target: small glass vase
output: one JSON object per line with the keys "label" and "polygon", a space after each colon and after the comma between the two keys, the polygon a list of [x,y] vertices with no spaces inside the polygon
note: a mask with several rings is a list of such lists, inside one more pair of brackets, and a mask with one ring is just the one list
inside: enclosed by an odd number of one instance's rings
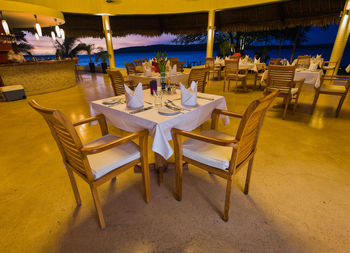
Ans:
{"label": "small glass vase", "polygon": [[160,75],[161,73],[161,88],[163,92],[166,88],[166,76],[165,78],[166,74],[165,72],[161,72]]}

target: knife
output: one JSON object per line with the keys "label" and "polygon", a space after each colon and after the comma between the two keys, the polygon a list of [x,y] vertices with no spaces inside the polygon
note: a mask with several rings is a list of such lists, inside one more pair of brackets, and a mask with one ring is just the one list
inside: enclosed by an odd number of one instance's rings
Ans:
{"label": "knife", "polygon": [[153,108],[153,106],[148,106],[150,107],[146,107],[139,109],[129,112],[129,114],[136,114],[136,113],[145,111]]}
{"label": "knife", "polygon": [[197,98],[208,100],[212,101],[216,99],[213,98],[204,97],[200,96],[197,96]]}

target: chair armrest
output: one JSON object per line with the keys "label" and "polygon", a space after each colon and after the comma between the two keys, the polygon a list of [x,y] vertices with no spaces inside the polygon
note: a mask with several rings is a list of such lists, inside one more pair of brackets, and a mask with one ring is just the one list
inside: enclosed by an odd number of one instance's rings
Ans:
{"label": "chair armrest", "polygon": [[216,109],[215,108],[212,114],[221,114],[232,117],[243,118],[243,114],[236,113],[234,112],[230,112],[226,110]]}
{"label": "chair armrest", "polygon": [[105,143],[100,145],[89,147],[83,147],[79,150],[85,155],[94,154],[99,153],[112,148],[114,147],[128,142],[139,137],[146,136],[148,135],[148,130],[144,130],[142,131],[136,132],[129,135],[110,142]]}
{"label": "chair armrest", "polygon": [[221,146],[226,146],[235,147],[235,143],[236,144],[239,142],[235,139],[229,140],[212,137],[199,134],[187,131],[174,128],[171,130],[173,136],[176,137],[176,135],[179,135],[202,141]]}
{"label": "chair armrest", "polygon": [[81,120],[74,123],[73,124],[74,127],[84,124],[92,122],[97,120],[99,123],[101,131],[101,133],[103,136],[107,134],[108,134],[108,129],[105,117],[103,114],[100,114],[98,115],[84,119]]}

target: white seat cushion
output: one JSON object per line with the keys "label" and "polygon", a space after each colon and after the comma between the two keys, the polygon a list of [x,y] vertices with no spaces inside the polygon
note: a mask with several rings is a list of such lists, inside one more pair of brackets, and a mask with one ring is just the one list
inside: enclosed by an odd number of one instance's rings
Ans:
{"label": "white seat cushion", "polygon": [[[97,179],[108,173],[113,170],[141,157],[138,146],[134,142],[130,141],[130,142],[125,143],[97,154],[88,155],[87,157],[91,167],[94,178]],[[85,147],[90,147],[103,144],[121,138],[113,135],[109,134],[88,143],[83,146]]]}
{"label": "white seat cushion", "polygon": [[322,91],[325,92],[329,92],[344,93],[346,90],[345,86],[335,85],[323,85],[320,89],[321,93]]}
{"label": "white seat cushion", "polygon": [[[233,147],[226,147],[212,144],[201,141],[194,139],[187,139],[183,144],[183,155],[191,159],[210,166],[220,169],[224,170],[228,168],[232,153]],[[201,133],[203,135],[214,137],[222,139],[234,139],[234,136],[229,135],[225,133],[215,130],[209,130]]]}

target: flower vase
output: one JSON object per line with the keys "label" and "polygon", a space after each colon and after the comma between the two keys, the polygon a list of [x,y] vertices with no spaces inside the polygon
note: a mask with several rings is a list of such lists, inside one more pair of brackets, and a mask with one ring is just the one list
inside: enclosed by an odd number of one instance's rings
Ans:
{"label": "flower vase", "polygon": [[166,84],[165,72],[161,72],[161,87],[162,91],[164,91],[166,87],[165,88]]}

